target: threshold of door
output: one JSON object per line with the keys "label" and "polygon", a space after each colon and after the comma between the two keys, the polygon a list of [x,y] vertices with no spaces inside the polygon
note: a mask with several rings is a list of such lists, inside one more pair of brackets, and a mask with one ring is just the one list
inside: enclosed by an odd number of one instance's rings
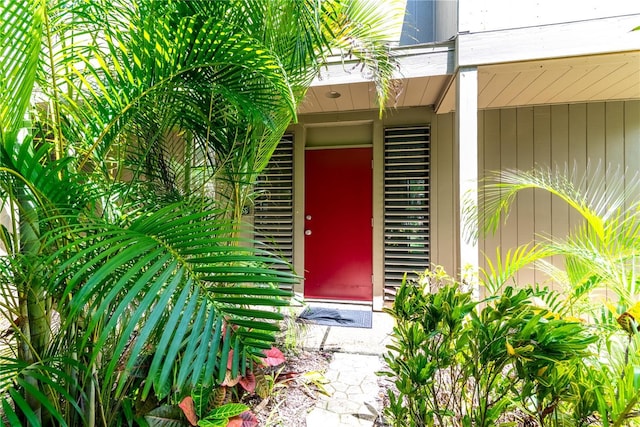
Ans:
{"label": "threshold of door", "polygon": [[351,306],[355,309],[359,309],[368,308],[370,311],[372,308],[372,302],[368,301],[341,300],[327,299],[322,299],[304,298],[304,304],[317,306],[321,307],[341,309],[349,309]]}

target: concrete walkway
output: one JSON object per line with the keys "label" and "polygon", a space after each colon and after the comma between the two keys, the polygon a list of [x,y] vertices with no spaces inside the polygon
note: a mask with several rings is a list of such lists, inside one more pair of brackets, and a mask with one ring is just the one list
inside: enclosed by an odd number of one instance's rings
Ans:
{"label": "concrete walkway", "polygon": [[[360,426],[373,427],[376,413],[381,411],[380,403],[381,399],[376,372],[382,368],[382,356],[386,351],[386,346],[389,342],[393,326],[393,319],[385,313],[373,313],[372,329],[312,325],[308,325],[304,340],[303,347],[310,350],[323,350],[333,352],[334,356],[325,375],[329,383],[326,387],[331,396],[320,395],[315,407],[307,416],[307,427]],[[358,309],[351,306],[343,308]]]}

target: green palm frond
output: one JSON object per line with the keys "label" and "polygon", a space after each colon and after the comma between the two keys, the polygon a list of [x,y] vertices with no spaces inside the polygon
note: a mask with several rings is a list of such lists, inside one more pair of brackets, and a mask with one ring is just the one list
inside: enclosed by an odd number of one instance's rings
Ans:
{"label": "green palm frond", "polygon": [[328,15],[334,19],[325,20],[325,30],[329,33],[332,46],[342,50],[347,59],[353,57],[357,59],[359,68],[364,71],[374,80],[376,87],[376,92],[381,114],[388,97],[394,73],[399,70],[398,64],[389,48],[389,28],[397,27],[398,22],[402,22],[404,15],[404,4],[400,2],[387,2],[383,8],[379,2],[368,0],[354,0],[349,2],[336,1],[323,3],[323,7],[333,8]]}
{"label": "green palm frond", "polygon": [[[555,239],[548,244],[558,253],[565,257],[565,269],[567,273],[570,285],[576,290],[581,289],[580,293],[586,295],[592,290],[599,289],[612,291],[624,302],[628,304],[634,300],[634,296],[638,294],[638,273],[640,269],[638,262],[640,255],[640,239],[630,240],[627,235],[622,243],[613,234],[608,222],[605,227],[604,236],[612,239],[608,242],[604,242],[600,239],[594,237],[594,233],[590,232],[587,227],[581,227],[569,236],[566,240],[560,239]],[[615,229],[621,230],[616,225]]]}
{"label": "green palm frond", "polygon": [[592,221],[594,227],[601,228],[597,214],[588,204],[584,194],[574,185],[572,181],[556,171],[535,169],[530,171],[508,170],[489,174],[485,180],[482,191],[479,196],[479,204],[485,208],[478,210],[478,222],[472,221],[473,224],[478,223],[484,232],[494,233],[501,223],[507,220],[511,208],[518,193],[524,190],[532,190],[537,189],[547,191],[563,200],[576,210],[588,220]]}
{"label": "green palm frond", "polygon": [[24,114],[30,102],[35,79],[36,66],[40,52],[40,40],[44,15],[43,1],[31,0],[33,1],[12,1],[2,7],[0,14],[0,144],[17,136],[18,130],[24,127]]}
{"label": "green palm frond", "polygon": [[[105,41],[101,45],[81,46],[67,50],[71,55],[67,57],[59,53],[57,68],[70,70],[64,77],[64,84],[77,89],[66,99],[62,114],[67,115],[81,128],[72,135],[83,135],[93,142],[88,146],[80,141],[70,142],[83,157],[79,165],[83,168],[90,157],[103,176],[119,176],[127,166],[134,166],[134,178],[139,176],[139,165],[163,160],[158,154],[166,147],[160,148],[170,134],[188,135],[194,145],[190,159],[182,158],[176,165],[175,177],[178,182],[184,175],[182,166],[196,161],[203,178],[215,176],[218,167],[211,153],[225,153],[227,128],[245,127],[246,136],[239,143],[252,149],[257,155],[247,156],[243,168],[257,173],[263,167],[295,113],[294,99],[290,82],[278,56],[249,32],[242,29],[241,23],[252,22],[230,5],[210,4],[214,14],[195,13],[182,2],[168,2],[159,10],[124,6],[117,2],[92,2],[89,6],[82,4],[64,10],[61,20],[68,26],[74,24],[81,35],[91,29],[104,34]],[[118,150],[140,160],[128,165],[114,156]],[[105,17],[98,23],[90,21],[93,16]],[[244,158],[234,153],[235,162]],[[113,14],[120,16],[120,20],[113,20]]]}
{"label": "green palm frond", "polygon": [[481,281],[487,289],[489,295],[499,295],[510,280],[514,280],[517,272],[525,267],[553,254],[550,250],[540,245],[523,245],[512,250],[508,250],[504,256],[501,255],[500,247],[496,249],[496,253],[495,262],[488,257],[485,258],[487,268],[481,270]]}
{"label": "green palm frond", "polygon": [[[631,302],[639,292],[638,285],[640,246],[640,218],[638,214],[640,202],[637,198],[639,186],[638,178],[623,179],[620,170],[588,170],[582,177],[563,171],[547,169],[545,170],[519,171],[510,170],[491,175],[480,194],[480,199],[479,224],[486,232],[493,232],[506,219],[518,193],[524,190],[542,190],[564,201],[580,215],[583,221],[566,236],[545,236],[541,245],[549,255],[562,255],[565,260],[566,278],[571,289],[572,298],[580,299],[596,289],[607,289],[612,291],[623,301]],[[593,179],[607,174],[607,179]]]}
{"label": "green palm frond", "polygon": [[[175,25],[180,26],[180,19],[204,17],[217,22],[224,22],[226,34],[242,33],[255,45],[278,58],[296,100],[300,100],[306,89],[316,75],[326,54],[337,48],[343,50],[345,55],[351,56],[380,82],[379,88],[388,87],[395,66],[387,47],[386,26],[377,25],[390,17],[381,13],[373,2],[322,2],[289,0],[266,2],[251,0],[238,0],[223,3],[205,1],[175,2],[177,14],[186,18],[172,18]],[[188,129],[190,138],[194,145],[191,151],[192,157],[183,162],[184,168],[175,169],[178,182],[194,168],[227,183],[230,193],[222,192],[231,205],[246,205],[256,175],[264,168],[288,124],[296,117],[293,110],[274,106],[267,117],[246,115],[244,106],[235,107],[224,93],[215,92],[220,88],[236,89],[233,85],[215,83],[213,95],[202,91],[196,82],[212,80],[207,75],[217,67],[198,69],[198,80],[183,80],[195,78],[192,74],[182,76],[170,83],[178,88],[185,86],[188,90],[168,90],[149,95],[150,102],[136,114],[136,123],[154,124],[154,119],[142,116],[158,109],[157,105],[169,105],[178,115],[169,119],[170,111],[155,115],[167,119],[160,127],[144,134],[152,136],[142,140],[148,144],[155,144],[162,135],[162,129]],[[143,30],[142,37],[134,35],[129,41],[123,36],[112,37],[122,45],[143,46],[145,42]],[[112,48],[110,57],[103,61],[108,64],[125,64],[127,58],[118,49]],[[145,67],[155,73],[159,66],[157,60]],[[241,89],[259,93],[243,80]],[[278,104],[278,98],[269,93],[267,98]],[[182,93],[189,98],[184,102],[178,98]],[[143,160],[148,153],[132,156]],[[154,35],[149,29],[146,35],[154,41]],[[137,22],[143,18],[132,17],[127,19]],[[154,17],[167,15],[164,9]],[[171,93],[171,99],[166,99],[166,93]],[[175,7],[171,3],[163,7]],[[193,162],[196,152],[199,157]],[[176,187],[185,187],[177,182]],[[129,74],[136,75],[133,69]]]}
{"label": "green palm frond", "polygon": [[[68,419],[82,420],[82,410],[80,406],[86,398],[83,393],[81,385],[76,379],[86,368],[76,360],[68,357],[55,356],[50,358],[46,358],[35,364],[28,364],[23,361],[14,358],[0,357],[0,391],[3,395],[0,398],[3,412],[11,426],[22,426],[21,417],[26,418],[30,425],[35,426],[41,425],[40,416],[35,413],[23,395],[24,391],[40,402],[48,415],[62,426],[69,426]],[[38,380],[41,388],[35,388],[27,378],[34,378]],[[68,369],[72,369],[75,375],[70,375]],[[51,398],[55,395],[61,399]]]}
{"label": "green palm frond", "polygon": [[[500,172],[495,172],[488,175],[483,186],[483,191],[480,195],[481,204],[485,209],[479,212],[479,222],[485,232],[494,232],[503,220],[505,222],[517,193],[524,190],[543,190],[557,197],[566,203],[572,208],[587,222],[590,229],[600,238],[604,238],[606,220],[617,217],[621,213],[621,209],[631,213],[639,201],[628,207],[623,206],[630,201],[629,196],[636,193],[639,188],[638,177],[627,182],[623,179],[594,179],[594,176],[602,177],[606,174],[612,176],[619,176],[621,171],[609,170],[603,172],[598,169],[585,173],[581,177],[571,173],[566,170],[536,169],[529,171],[507,170]],[[605,187],[605,182],[610,184]]]}
{"label": "green palm frond", "polygon": [[[102,150],[106,150],[109,143],[138,114],[144,114],[146,106],[154,106],[159,100],[171,101],[174,114],[182,114],[182,120],[208,123],[213,119],[207,116],[212,102],[216,109],[233,107],[233,113],[267,125],[272,124],[272,111],[294,110],[293,99],[286,75],[277,57],[254,39],[228,29],[226,22],[215,17],[187,16],[181,18],[175,27],[159,25],[154,14],[131,16],[131,23],[137,31],[123,33],[120,26],[113,25],[106,30],[109,52],[96,51],[93,58],[81,58],[84,69],[73,68],[84,90],[85,102],[96,110],[84,109],[92,119],[97,139],[89,151],[107,144]],[[206,98],[200,97],[201,93],[208,93]]]}
{"label": "green palm frond", "polygon": [[[268,308],[287,305],[288,292],[279,289],[277,284],[291,284],[297,281],[295,275],[264,267],[265,263],[277,262],[265,251],[240,244],[252,243],[229,237],[235,230],[234,223],[216,218],[217,212],[193,210],[186,204],[175,204],[138,219],[125,228],[97,223],[88,223],[73,231],[80,237],[54,253],[49,261],[58,265],[57,279],[51,291],[59,295],[59,300],[71,300],[61,315],[70,321],[90,313],[81,345],[86,347],[97,333],[97,340],[90,345],[103,351],[114,335],[113,354],[123,354],[135,332],[136,338],[125,361],[114,359],[107,365],[106,376],[110,377],[118,373],[123,379],[150,346],[154,349],[146,393],[153,384],[157,394],[178,364],[178,359],[200,362],[180,364],[180,387],[199,382],[204,373],[205,382],[213,380],[227,363],[218,358],[226,357],[217,345],[222,336],[222,345],[237,347],[248,355],[261,355],[263,349],[271,346],[277,326],[274,322],[283,317]],[[51,235],[50,240],[55,241],[61,236]]]}
{"label": "green palm frond", "polygon": [[[295,116],[296,105],[332,48],[346,49],[386,87],[394,62],[374,27],[383,17],[365,1],[232,0],[224,2],[168,0],[164,2],[112,0],[77,1],[11,0],[3,10],[0,31],[2,67],[0,71],[0,199],[12,222],[0,229],[0,240],[10,256],[0,262],[0,304],[14,330],[8,344],[16,357],[3,359],[0,369],[3,413],[12,424],[51,422],[63,425],[79,425],[97,420],[110,424],[124,399],[143,398],[153,392],[159,399],[197,384],[221,383],[230,364],[232,374],[245,373],[250,361],[271,346],[289,294],[278,287],[298,280],[293,274],[271,269],[279,261],[253,241],[239,239],[239,211],[285,130]],[[31,132],[19,132],[36,82]],[[234,216],[210,207],[212,195],[218,208],[228,196]],[[228,182],[234,194],[225,195],[219,190]],[[60,317],[59,325],[50,319]]]}
{"label": "green palm frond", "polygon": [[389,29],[399,27],[404,15],[404,1],[379,2],[370,0],[332,0],[319,2],[315,0],[274,0],[267,2],[256,0],[234,0],[223,3],[204,0],[194,0],[185,5],[191,12],[204,14],[208,16],[223,16],[230,28],[237,27],[270,48],[281,60],[298,101],[302,100],[306,90],[330,56],[337,55],[350,62],[354,72],[362,71],[376,83],[378,98],[382,108],[388,96],[392,75],[397,69],[397,64],[389,49],[390,38]]}
{"label": "green palm frond", "polygon": [[571,314],[573,309],[572,305],[573,301],[567,300],[565,293],[547,287],[543,287],[539,285],[535,285],[533,288],[533,296],[537,299],[536,302],[540,307],[549,311],[555,315],[564,316]]}
{"label": "green palm frond", "polygon": [[50,146],[44,145],[36,149],[32,136],[27,134],[21,140],[6,141],[4,145],[0,147],[0,172],[5,178],[0,186],[4,187],[5,191],[14,193],[16,189],[9,191],[8,186],[23,185],[28,188],[29,197],[34,198],[33,202],[39,206],[41,201],[46,200],[49,205],[55,204],[60,208],[72,209],[85,206],[95,195],[94,189],[89,185],[83,184],[76,175],[68,171],[68,167],[72,160],[68,156],[59,160],[50,161]]}

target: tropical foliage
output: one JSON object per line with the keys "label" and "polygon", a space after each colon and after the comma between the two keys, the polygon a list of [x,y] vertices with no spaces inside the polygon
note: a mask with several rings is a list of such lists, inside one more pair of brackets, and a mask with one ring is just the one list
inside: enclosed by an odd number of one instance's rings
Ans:
{"label": "tropical foliage", "polygon": [[[270,347],[289,293],[279,287],[295,282],[295,275],[271,268],[279,261],[255,243],[242,238],[240,219],[256,175],[261,171],[295,113],[296,106],[327,56],[345,49],[375,76],[382,106],[395,64],[378,29],[388,16],[378,12],[373,1],[308,0],[150,1],[103,0],[81,1],[12,0],[2,5],[0,24],[0,197],[2,212],[0,274],[0,302],[7,326],[1,336],[0,399],[5,420],[12,425],[74,425],[167,424],[167,419],[143,417],[155,408],[173,408],[197,387],[213,387],[223,382],[228,367],[234,375],[245,375]],[[213,419],[226,420],[236,408],[231,413],[221,409]]]}
{"label": "tropical foliage", "polygon": [[464,292],[460,285],[437,269],[424,275],[416,283],[406,282],[400,287],[392,308],[387,310],[396,320],[392,343],[385,358],[388,368],[383,374],[393,378],[395,389],[390,389],[386,415],[393,426],[410,426],[573,425],[587,425],[593,413],[582,409],[583,400],[570,385],[574,383],[576,375],[585,372],[584,359],[590,356],[590,345],[597,340],[582,322],[563,318],[535,304],[534,299],[544,294],[532,289],[515,290],[508,286],[502,294],[480,302],[472,300],[470,292]]}
{"label": "tropical foliage", "polygon": [[[582,220],[567,236],[542,238],[539,245],[516,249],[510,263],[502,263],[506,268],[496,268],[503,281],[493,281],[494,290],[513,278],[515,272],[533,262],[550,274],[561,293],[550,305],[558,315],[579,317],[590,323],[594,335],[598,337],[598,346],[593,350],[596,357],[580,375],[578,382],[572,385],[582,395],[582,409],[592,408],[598,415],[598,422],[606,426],[637,425],[637,418],[640,414],[640,336],[637,332],[640,319],[640,292],[638,288],[640,244],[640,205],[638,177],[625,179],[620,171],[595,169],[581,176],[549,170],[507,171],[492,176],[485,185],[482,202],[486,215],[479,216],[487,231],[494,229],[508,216],[509,209],[518,193],[527,190],[545,191],[567,203]],[[557,254],[565,260],[562,267],[554,266],[543,258]]]}
{"label": "tropical foliage", "polygon": [[[549,273],[550,277],[566,287],[570,304],[576,304],[598,293],[610,293],[615,295],[618,302],[625,307],[632,305],[640,296],[638,284],[640,245],[640,191],[638,178],[627,179],[617,170],[591,170],[581,176],[550,170],[541,169],[529,171],[508,170],[488,176],[481,193],[479,223],[484,232],[494,232],[508,217],[509,211],[518,193],[524,191],[545,191],[564,202],[579,215],[582,221],[566,236],[557,237],[539,236],[539,244],[510,249],[508,262],[499,259],[489,265],[501,279],[492,284],[490,292],[496,292],[513,277],[515,272],[536,262],[538,267]],[[561,256],[565,261],[563,266],[559,268],[544,260],[553,255]]]}
{"label": "tropical foliage", "polygon": [[[392,343],[386,356],[387,369],[379,374],[390,377],[393,385],[388,392],[389,405],[384,409],[387,420],[394,426],[490,426],[617,426],[638,425],[640,391],[640,338],[636,320],[640,303],[616,318],[604,312],[600,319],[585,320],[571,316],[562,304],[551,303],[562,298],[559,293],[545,289],[528,287],[518,290],[508,286],[499,294],[482,301],[473,301],[469,291],[437,268],[420,276],[419,281],[403,283],[392,308],[386,310],[396,319]],[[550,310],[552,305],[561,311]]]}
{"label": "tropical foliage", "polygon": [[[404,283],[390,312],[395,317],[394,341],[386,358],[389,369],[385,374],[394,378],[395,390],[390,392],[386,416],[395,425],[484,426],[488,425],[571,426],[616,426],[639,425],[640,409],[640,302],[638,257],[640,253],[640,195],[637,179],[626,179],[614,170],[606,171],[607,180],[601,170],[590,170],[582,178],[552,170],[527,171],[504,171],[489,176],[481,188],[478,212],[471,203],[466,209],[467,223],[480,223],[481,231],[494,232],[506,220],[517,195],[523,191],[545,191],[567,203],[581,220],[567,236],[537,236],[537,242],[506,250],[505,255],[499,247],[493,259],[487,257],[485,269],[481,270],[478,285],[485,288],[486,300],[472,301],[470,293],[438,268],[426,273],[415,283]],[[529,283],[517,283],[516,272],[533,264],[550,275],[555,291]],[[565,261],[562,266],[548,262],[550,256],[558,256]]]}

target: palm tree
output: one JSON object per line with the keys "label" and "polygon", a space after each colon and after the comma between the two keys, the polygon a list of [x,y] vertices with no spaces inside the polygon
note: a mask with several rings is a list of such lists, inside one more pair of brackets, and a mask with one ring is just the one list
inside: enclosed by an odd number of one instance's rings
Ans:
{"label": "palm tree", "polygon": [[[640,318],[640,265],[638,261],[640,254],[640,182],[637,176],[626,180],[618,169],[588,171],[581,177],[552,170],[539,169],[530,171],[505,171],[490,175],[483,188],[480,206],[484,207],[478,220],[484,231],[494,231],[507,216],[517,194],[525,190],[545,191],[565,202],[578,213],[582,221],[566,236],[545,236],[534,246],[526,245],[507,252],[505,259],[501,259],[499,253],[495,265],[489,262],[489,269],[482,279],[492,294],[498,294],[504,285],[518,270],[535,262],[558,283],[565,286],[559,298],[557,293],[547,293],[542,297],[552,310],[560,316],[579,316],[590,319],[591,329],[598,338],[598,343],[593,349],[594,357],[585,359],[586,369],[572,380],[572,388],[577,392],[578,406],[591,414],[598,412],[602,426],[625,426],[640,414],[640,391],[637,386],[640,379],[640,336],[637,331]],[[564,268],[559,268],[544,260],[554,254],[564,259]],[[611,300],[603,302],[603,293]],[[608,180],[602,179],[606,173]]]}
{"label": "palm tree", "polygon": [[[2,67],[0,78],[0,199],[8,220],[1,226],[0,241],[6,255],[0,264],[0,303],[11,327],[5,332],[0,377],[2,410],[11,425],[112,425],[144,414],[143,405],[175,402],[189,388],[223,381],[230,353],[233,373],[247,370],[247,362],[271,346],[281,313],[273,309],[287,304],[287,294],[277,285],[296,281],[294,274],[268,268],[278,260],[260,248],[259,242],[247,242],[238,237],[239,212],[256,174],[264,167],[287,125],[295,118],[295,108],[327,54],[338,48],[347,48],[377,75],[382,106],[395,64],[376,28],[383,18],[369,1],[236,0],[223,2],[199,1],[75,1],[15,0],[1,9],[0,32]],[[37,98],[26,127],[23,119],[35,92]],[[232,192],[221,194],[225,180]]]}
{"label": "palm tree", "polygon": [[[507,170],[489,175],[481,193],[480,227],[486,232],[493,232],[508,216],[510,208],[519,192],[527,190],[545,191],[565,202],[578,213],[582,221],[568,236],[542,236],[542,243],[517,248],[511,252],[509,262],[499,262],[496,274],[500,279],[492,285],[494,291],[499,291],[500,287],[519,269],[536,262],[555,279],[563,282],[569,291],[569,303],[574,303],[593,294],[597,290],[612,291],[620,305],[628,307],[638,299],[640,292],[638,285],[640,246],[640,201],[637,197],[640,183],[637,178],[625,181],[619,171],[611,170],[603,172],[614,178],[605,180],[592,178],[602,175],[603,171],[591,171],[582,177],[549,169],[539,169],[530,171]],[[562,270],[543,260],[554,255],[562,256],[565,262]]]}

